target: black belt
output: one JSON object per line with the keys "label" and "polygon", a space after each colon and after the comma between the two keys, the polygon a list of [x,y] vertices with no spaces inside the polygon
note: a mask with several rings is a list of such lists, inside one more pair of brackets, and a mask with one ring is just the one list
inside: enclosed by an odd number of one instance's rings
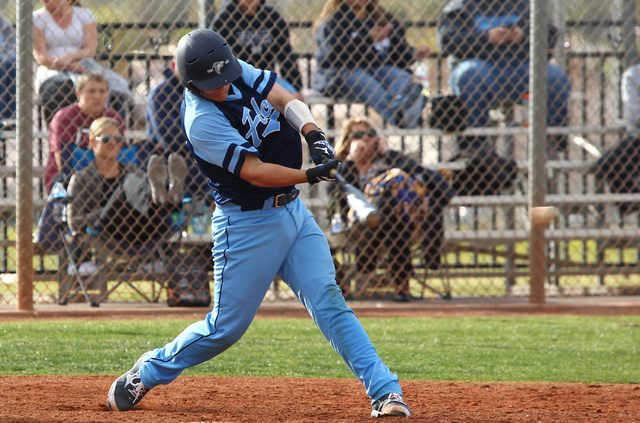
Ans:
{"label": "black belt", "polygon": [[[284,206],[290,203],[296,199],[299,195],[300,191],[299,189],[294,189],[288,193],[278,195],[273,197],[273,201],[272,206],[275,208],[279,208]],[[241,206],[241,211],[250,211],[259,210],[264,207],[264,202],[258,204],[252,205],[247,205]]]}

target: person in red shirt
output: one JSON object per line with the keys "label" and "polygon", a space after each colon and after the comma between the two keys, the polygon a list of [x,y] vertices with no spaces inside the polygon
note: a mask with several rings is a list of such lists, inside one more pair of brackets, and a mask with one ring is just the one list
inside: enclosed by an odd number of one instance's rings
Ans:
{"label": "person in red shirt", "polygon": [[101,117],[110,117],[116,119],[120,124],[122,133],[125,129],[123,121],[119,113],[112,109],[106,107],[109,94],[108,82],[104,76],[97,72],[84,73],[78,78],[76,92],[78,98],[77,102],[58,111],[53,118],[49,127],[49,155],[44,176],[44,183],[48,193],[57,178],[64,179],[71,171],[71,163],[63,163],[63,149],[74,145],[83,148],[89,148],[89,129],[94,120]]}

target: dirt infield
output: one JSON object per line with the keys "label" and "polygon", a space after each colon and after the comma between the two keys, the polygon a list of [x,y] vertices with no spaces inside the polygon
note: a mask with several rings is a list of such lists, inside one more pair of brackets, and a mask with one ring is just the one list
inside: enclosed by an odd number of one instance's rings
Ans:
{"label": "dirt infield", "polygon": [[[256,378],[238,377],[180,377],[171,385],[154,388],[135,410],[122,413],[108,411],[106,397],[113,376],[80,376],[66,377],[38,376],[34,377],[0,377],[0,422],[266,422],[371,422],[369,402],[361,384],[355,379]],[[640,386],[616,384],[478,383],[403,381],[405,396],[414,414],[411,420],[427,422],[640,422]],[[383,421],[398,421],[389,417]]]}
{"label": "dirt infield", "polygon": [[[110,412],[106,405],[106,395],[115,376],[0,376],[0,422],[232,422],[371,422],[369,401],[360,382],[355,379],[256,378],[239,377],[180,377],[171,385],[154,388],[134,411],[122,413]],[[640,385],[620,384],[516,383],[480,383],[413,381],[402,381],[405,396],[414,414],[411,420],[425,422],[545,422],[640,422]],[[350,303],[358,317],[431,317],[557,314],[608,315],[640,314],[640,297],[629,298],[594,298],[551,301],[543,305],[534,305],[524,301],[457,301],[442,303],[417,302],[401,306],[391,303]],[[81,304],[73,307],[40,307],[34,312],[0,311],[0,320],[37,319],[203,318],[209,309],[169,309],[165,307],[123,308],[119,306],[106,304],[97,310]],[[257,318],[288,317],[308,317],[307,313],[298,303],[285,305],[268,304],[261,308]],[[389,418],[384,421],[399,421]]]}

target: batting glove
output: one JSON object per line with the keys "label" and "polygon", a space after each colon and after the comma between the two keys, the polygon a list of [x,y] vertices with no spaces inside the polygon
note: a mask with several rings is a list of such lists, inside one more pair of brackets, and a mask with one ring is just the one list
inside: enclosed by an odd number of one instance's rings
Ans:
{"label": "batting glove", "polygon": [[306,172],[306,176],[308,181],[311,185],[315,184],[321,181],[334,181],[335,177],[331,174],[331,170],[335,169],[338,173],[341,168],[341,163],[337,160],[331,159],[316,167],[308,169]]}
{"label": "batting glove", "polygon": [[326,140],[326,138],[323,132],[319,130],[312,130],[305,135],[305,139],[309,147],[311,157],[315,165],[319,165],[326,161],[334,158],[335,151],[331,145]]}

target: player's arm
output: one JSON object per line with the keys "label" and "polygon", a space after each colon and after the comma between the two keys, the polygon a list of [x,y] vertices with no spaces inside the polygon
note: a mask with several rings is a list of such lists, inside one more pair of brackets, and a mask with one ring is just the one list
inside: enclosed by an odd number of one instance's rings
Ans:
{"label": "player's arm", "polygon": [[[293,95],[279,84],[275,83],[267,96],[267,100],[282,114],[286,117],[287,105],[289,102],[297,100]],[[310,131],[315,130],[319,130],[314,120],[305,123],[300,127],[294,126],[304,136]],[[301,102],[304,108],[309,108]]]}
{"label": "player's arm", "polygon": [[267,96],[267,100],[278,110],[284,115],[288,122],[304,136],[309,148],[312,160],[317,165],[334,158],[335,152],[331,145],[327,142],[324,134],[317,125],[307,105],[297,99],[276,82]]}
{"label": "player's arm", "polygon": [[280,165],[262,162],[258,157],[252,154],[247,154],[239,174],[240,177],[253,185],[261,187],[280,187],[293,185],[301,183],[307,183],[314,184],[323,180],[333,180],[329,170],[339,168],[340,164],[337,160],[330,160],[323,164],[305,171],[286,167]]}

